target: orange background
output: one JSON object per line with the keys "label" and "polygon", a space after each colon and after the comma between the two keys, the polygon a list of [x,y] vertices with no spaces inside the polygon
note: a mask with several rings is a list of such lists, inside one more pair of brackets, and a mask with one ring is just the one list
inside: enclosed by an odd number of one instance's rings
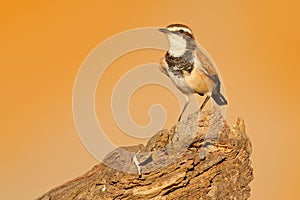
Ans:
{"label": "orange background", "polygon": [[[98,162],[85,150],[79,139],[72,117],[72,90],[77,71],[84,59],[95,46],[112,35],[132,28],[154,26],[165,26],[174,22],[184,23],[192,27],[198,41],[209,53],[217,64],[224,80],[229,102],[227,119],[232,124],[239,115],[245,119],[248,133],[253,143],[253,163],[255,179],[251,184],[252,190],[251,199],[297,199],[300,181],[299,118],[300,89],[299,85],[300,65],[299,53],[300,41],[300,28],[299,1],[234,1],[230,0],[218,1],[200,1],[194,3],[183,1],[129,1],[125,2],[111,1],[104,3],[100,1],[68,1],[46,2],[32,1],[12,1],[1,3],[0,72],[1,99],[0,182],[0,199],[33,199],[52,188],[87,171]],[[166,124],[167,128],[176,120],[179,110],[178,105],[174,99],[170,102],[167,95],[151,99],[156,89],[149,86],[143,88],[134,95],[130,107],[139,123],[145,123],[146,117],[138,120],[137,116],[146,116],[148,107],[154,102],[161,102],[165,104],[170,116]],[[141,64],[149,61],[158,62],[163,52],[136,53],[120,59],[114,65],[131,63]],[[112,83],[106,77],[106,83],[97,90],[97,103],[101,98],[101,92],[109,92]],[[113,141],[115,128],[110,120],[105,123]],[[106,97],[97,107],[98,112],[105,109],[109,110]],[[112,66],[106,76],[119,68]],[[130,145],[133,141],[122,141],[122,145]],[[147,103],[139,103],[147,99]]]}

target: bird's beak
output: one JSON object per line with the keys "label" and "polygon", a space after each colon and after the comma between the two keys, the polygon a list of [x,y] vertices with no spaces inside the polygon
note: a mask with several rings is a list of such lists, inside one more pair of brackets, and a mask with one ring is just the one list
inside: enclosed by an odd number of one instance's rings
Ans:
{"label": "bird's beak", "polygon": [[170,31],[168,29],[164,28],[159,28],[159,31],[166,34],[170,33]]}

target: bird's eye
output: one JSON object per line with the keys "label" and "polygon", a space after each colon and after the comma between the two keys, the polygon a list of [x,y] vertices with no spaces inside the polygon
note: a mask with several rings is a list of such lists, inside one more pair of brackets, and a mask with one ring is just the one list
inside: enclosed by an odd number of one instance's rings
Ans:
{"label": "bird's eye", "polygon": [[178,31],[181,33],[185,32],[181,29]]}

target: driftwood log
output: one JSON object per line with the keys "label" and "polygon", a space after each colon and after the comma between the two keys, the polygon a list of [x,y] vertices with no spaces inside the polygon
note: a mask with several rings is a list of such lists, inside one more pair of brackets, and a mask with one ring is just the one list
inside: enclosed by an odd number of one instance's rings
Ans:
{"label": "driftwood log", "polygon": [[249,184],[253,179],[253,170],[251,166],[250,156],[251,152],[251,143],[245,132],[245,126],[243,120],[238,119],[235,125],[231,128],[226,124],[221,115],[216,109],[199,113],[195,113],[189,116],[187,120],[176,125],[170,130],[163,130],[154,135],[148,142],[146,146],[140,145],[129,147],[122,147],[118,148],[106,156],[103,162],[93,167],[90,171],[79,177],[51,190],[37,199],[41,200],[82,199],[202,199],[248,199],[250,196],[250,189]]}

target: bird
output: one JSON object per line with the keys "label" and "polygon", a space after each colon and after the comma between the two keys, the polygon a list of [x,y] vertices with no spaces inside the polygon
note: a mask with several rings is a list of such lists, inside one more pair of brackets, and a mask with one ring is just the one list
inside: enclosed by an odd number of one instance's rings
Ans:
{"label": "bird", "polygon": [[181,111],[178,121],[180,121],[182,116],[190,101],[190,96],[193,94],[197,94],[201,96],[207,95],[199,109],[201,112],[211,97],[217,105],[222,106],[227,105],[228,103],[225,97],[221,93],[221,83],[217,72],[213,63],[210,59],[198,46],[191,28],[183,24],[171,24],[164,28],[159,28],[159,31],[165,34],[169,42],[169,48],[160,62],[159,68],[161,72],[169,77],[173,83],[185,96],[185,103]]}

